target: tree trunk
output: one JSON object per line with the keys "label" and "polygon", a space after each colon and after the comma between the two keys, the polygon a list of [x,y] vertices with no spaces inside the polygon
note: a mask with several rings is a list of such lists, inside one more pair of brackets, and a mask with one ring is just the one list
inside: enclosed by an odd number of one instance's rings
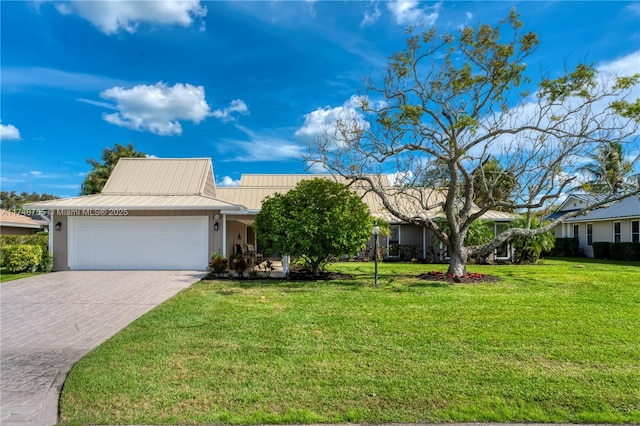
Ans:
{"label": "tree trunk", "polygon": [[463,277],[466,273],[466,265],[468,257],[462,246],[458,246],[460,247],[455,247],[451,250],[449,267],[447,273],[451,274],[455,277]]}

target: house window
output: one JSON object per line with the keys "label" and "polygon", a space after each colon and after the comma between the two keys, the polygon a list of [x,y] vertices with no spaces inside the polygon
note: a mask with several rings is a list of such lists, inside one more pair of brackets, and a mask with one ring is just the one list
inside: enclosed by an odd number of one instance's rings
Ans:
{"label": "house window", "polygon": [[640,221],[632,221],[631,224],[631,241],[636,243],[640,242]]}
{"label": "house window", "polygon": [[593,246],[593,225],[591,224],[587,224],[587,245],[591,246],[592,244]]}
{"label": "house window", "polygon": [[393,225],[389,227],[390,234],[388,240],[388,257],[399,257],[400,231],[400,226]]}
{"label": "house window", "polygon": [[577,225],[573,225],[573,238],[579,239],[579,225],[575,224]]}
{"label": "house window", "polygon": [[614,243],[618,243],[621,242],[621,223],[619,222],[615,222],[613,223],[614,231]]}

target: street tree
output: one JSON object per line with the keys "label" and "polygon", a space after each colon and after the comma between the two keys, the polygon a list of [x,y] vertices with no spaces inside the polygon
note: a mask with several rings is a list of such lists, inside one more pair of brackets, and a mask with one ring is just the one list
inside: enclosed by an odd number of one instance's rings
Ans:
{"label": "street tree", "polygon": [[372,220],[368,207],[355,192],[346,185],[322,178],[301,181],[296,187],[285,194],[276,193],[263,201],[261,210],[255,220],[255,230],[263,251],[278,252],[303,259],[305,267],[315,274],[319,273],[331,258],[343,255],[353,255],[360,251],[371,236]]}
{"label": "street tree", "polygon": [[[469,257],[489,253],[510,238],[533,236],[547,232],[563,220],[638,193],[638,185],[607,194],[599,200],[537,228],[531,226],[533,212],[546,208],[574,186],[579,166],[602,143],[618,143],[636,149],[640,102],[635,96],[640,75],[621,76],[598,71],[593,65],[579,64],[558,77],[543,76],[535,83],[527,71],[526,60],[536,51],[539,41],[536,33],[523,31],[523,24],[515,10],[495,26],[485,24],[461,29],[457,34],[440,34],[434,29],[422,32],[410,29],[405,48],[391,56],[382,80],[366,79],[359,107],[352,115],[344,116],[311,144],[308,159],[378,195],[387,210],[401,221],[430,229],[446,246],[450,255],[449,274],[464,276]],[[524,227],[507,229],[485,244],[465,245],[465,238],[472,224],[494,208],[525,213]],[[499,164],[503,175],[513,179],[513,191],[507,196],[490,191],[499,182],[492,173],[472,173],[492,158]],[[386,186],[374,176],[391,172],[400,178],[394,187]],[[476,193],[485,191],[480,205],[475,204]],[[446,218],[447,230],[438,224],[437,217]],[[425,188],[419,196],[414,196],[417,188]]]}
{"label": "street tree", "polygon": [[90,157],[87,161],[93,168],[88,174],[82,184],[81,189],[81,195],[87,195],[100,193],[114,168],[120,158],[133,157],[146,157],[145,153],[137,151],[131,142],[125,146],[116,143],[112,148],[104,148],[101,158],[102,163]]}

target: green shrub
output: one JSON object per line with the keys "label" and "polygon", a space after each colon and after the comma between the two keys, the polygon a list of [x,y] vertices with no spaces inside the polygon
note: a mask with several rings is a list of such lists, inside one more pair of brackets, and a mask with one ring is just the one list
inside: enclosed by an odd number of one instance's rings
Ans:
{"label": "green shrub", "polygon": [[3,264],[7,269],[8,272],[13,273],[26,272],[24,271],[35,272],[40,267],[43,261],[43,249],[38,245],[19,244],[17,245],[8,245],[3,248]]}
{"label": "green shrub", "polygon": [[611,259],[612,257],[610,248],[612,244],[608,242],[594,242],[593,245],[594,258],[601,259]]}
{"label": "green shrub", "polygon": [[214,254],[211,259],[209,263],[209,268],[216,277],[219,277],[226,272],[228,267],[228,263],[227,259],[217,254]]}
{"label": "green shrub", "polygon": [[48,246],[49,242],[49,234],[46,232],[40,232],[36,234],[26,235],[4,235],[0,236],[0,266],[6,266],[6,256],[7,248],[11,246],[25,245],[30,246],[36,246],[40,248],[41,254],[36,266],[36,271],[48,272],[52,269],[53,259],[49,252]]}
{"label": "green shrub", "polygon": [[240,254],[241,255],[236,255],[230,259],[230,267],[235,271],[239,278],[244,276],[244,272],[248,269],[248,263],[244,256]]}

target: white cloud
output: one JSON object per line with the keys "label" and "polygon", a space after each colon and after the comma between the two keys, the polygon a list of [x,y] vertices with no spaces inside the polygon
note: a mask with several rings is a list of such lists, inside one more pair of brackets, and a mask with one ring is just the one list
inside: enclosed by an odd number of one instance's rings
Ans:
{"label": "white cloud", "polygon": [[220,187],[235,187],[240,185],[240,180],[237,180],[233,179],[229,176],[224,176],[221,182],[217,183],[216,185]]}
{"label": "white cloud", "polygon": [[374,24],[378,21],[381,16],[381,12],[376,1],[372,2],[367,10],[365,10],[363,18],[360,24],[360,27],[364,27],[369,26]]}
{"label": "white cloud", "polygon": [[222,151],[227,151],[231,149],[236,151],[240,150],[243,152],[236,156],[224,161],[251,162],[259,161],[268,162],[290,160],[301,160],[303,155],[307,152],[307,148],[285,139],[278,136],[270,135],[264,132],[257,133],[245,127],[237,125],[236,127],[248,136],[249,140],[226,139],[224,146],[218,147]]}
{"label": "white cloud", "polygon": [[222,109],[217,109],[211,113],[212,116],[221,120],[224,122],[235,120],[235,117],[230,114],[237,113],[245,115],[249,114],[249,110],[245,102],[240,99],[236,99],[231,102],[229,107]]}
{"label": "white cloud", "polygon": [[21,136],[18,128],[11,124],[5,125],[1,124],[1,119],[0,122],[0,140],[20,140]]}
{"label": "white cloud", "polygon": [[118,112],[109,114],[103,113],[103,119],[112,124],[138,131],[144,131],[163,136],[178,135],[182,134],[182,127],[179,121],[184,120],[198,124],[210,114],[209,106],[206,101],[204,87],[178,83],[173,86],[167,86],[164,82],[159,82],[154,85],[138,85],[130,89],[126,89],[122,87],[114,87],[101,93],[102,98],[115,101]]}
{"label": "white cloud", "polygon": [[416,0],[395,0],[387,3],[387,8],[392,14],[395,20],[398,25],[409,26],[420,25],[429,27],[434,25],[439,15],[439,12],[442,2],[437,3],[432,6],[419,7],[425,4]]}
{"label": "white cloud", "polygon": [[308,171],[314,174],[324,174],[328,173],[328,171],[324,164],[320,162],[314,161],[308,161],[307,160],[306,165]]}
{"label": "white cloud", "polygon": [[3,90],[14,91],[32,87],[40,87],[60,89],[77,92],[93,92],[103,90],[106,88],[121,85],[127,85],[126,81],[103,76],[61,70],[52,68],[40,67],[2,67],[2,82]]}
{"label": "white cloud", "polygon": [[305,139],[311,140],[317,137],[321,137],[325,135],[335,135],[336,128],[336,124],[340,122],[348,127],[352,124],[362,129],[366,129],[368,125],[359,109],[362,104],[362,99],[359,95],[354,95],[341,106],[332,108],[328,106],[323,108],[319,108],[309,113],[304,115],[305,119],[303,126],[295,132],[296,136]]}
{"label": "white cloud", "polygon": [[137,31],[138,24],[142,22],[165,25],[180,25],[186,27],[192,25],[196,19],[200,19],[201,29],[205,23],[201,20],[207,13],[207,8],[200,4],[200,0],[173,0],[151,1],[129,0],[96,1],[76,0],[71,0],[66,2],[58,2],[55,6],[58,11],[63,14],[76,14],[87,20],[106,34],[114,34],[121,30],[131,33]]}

